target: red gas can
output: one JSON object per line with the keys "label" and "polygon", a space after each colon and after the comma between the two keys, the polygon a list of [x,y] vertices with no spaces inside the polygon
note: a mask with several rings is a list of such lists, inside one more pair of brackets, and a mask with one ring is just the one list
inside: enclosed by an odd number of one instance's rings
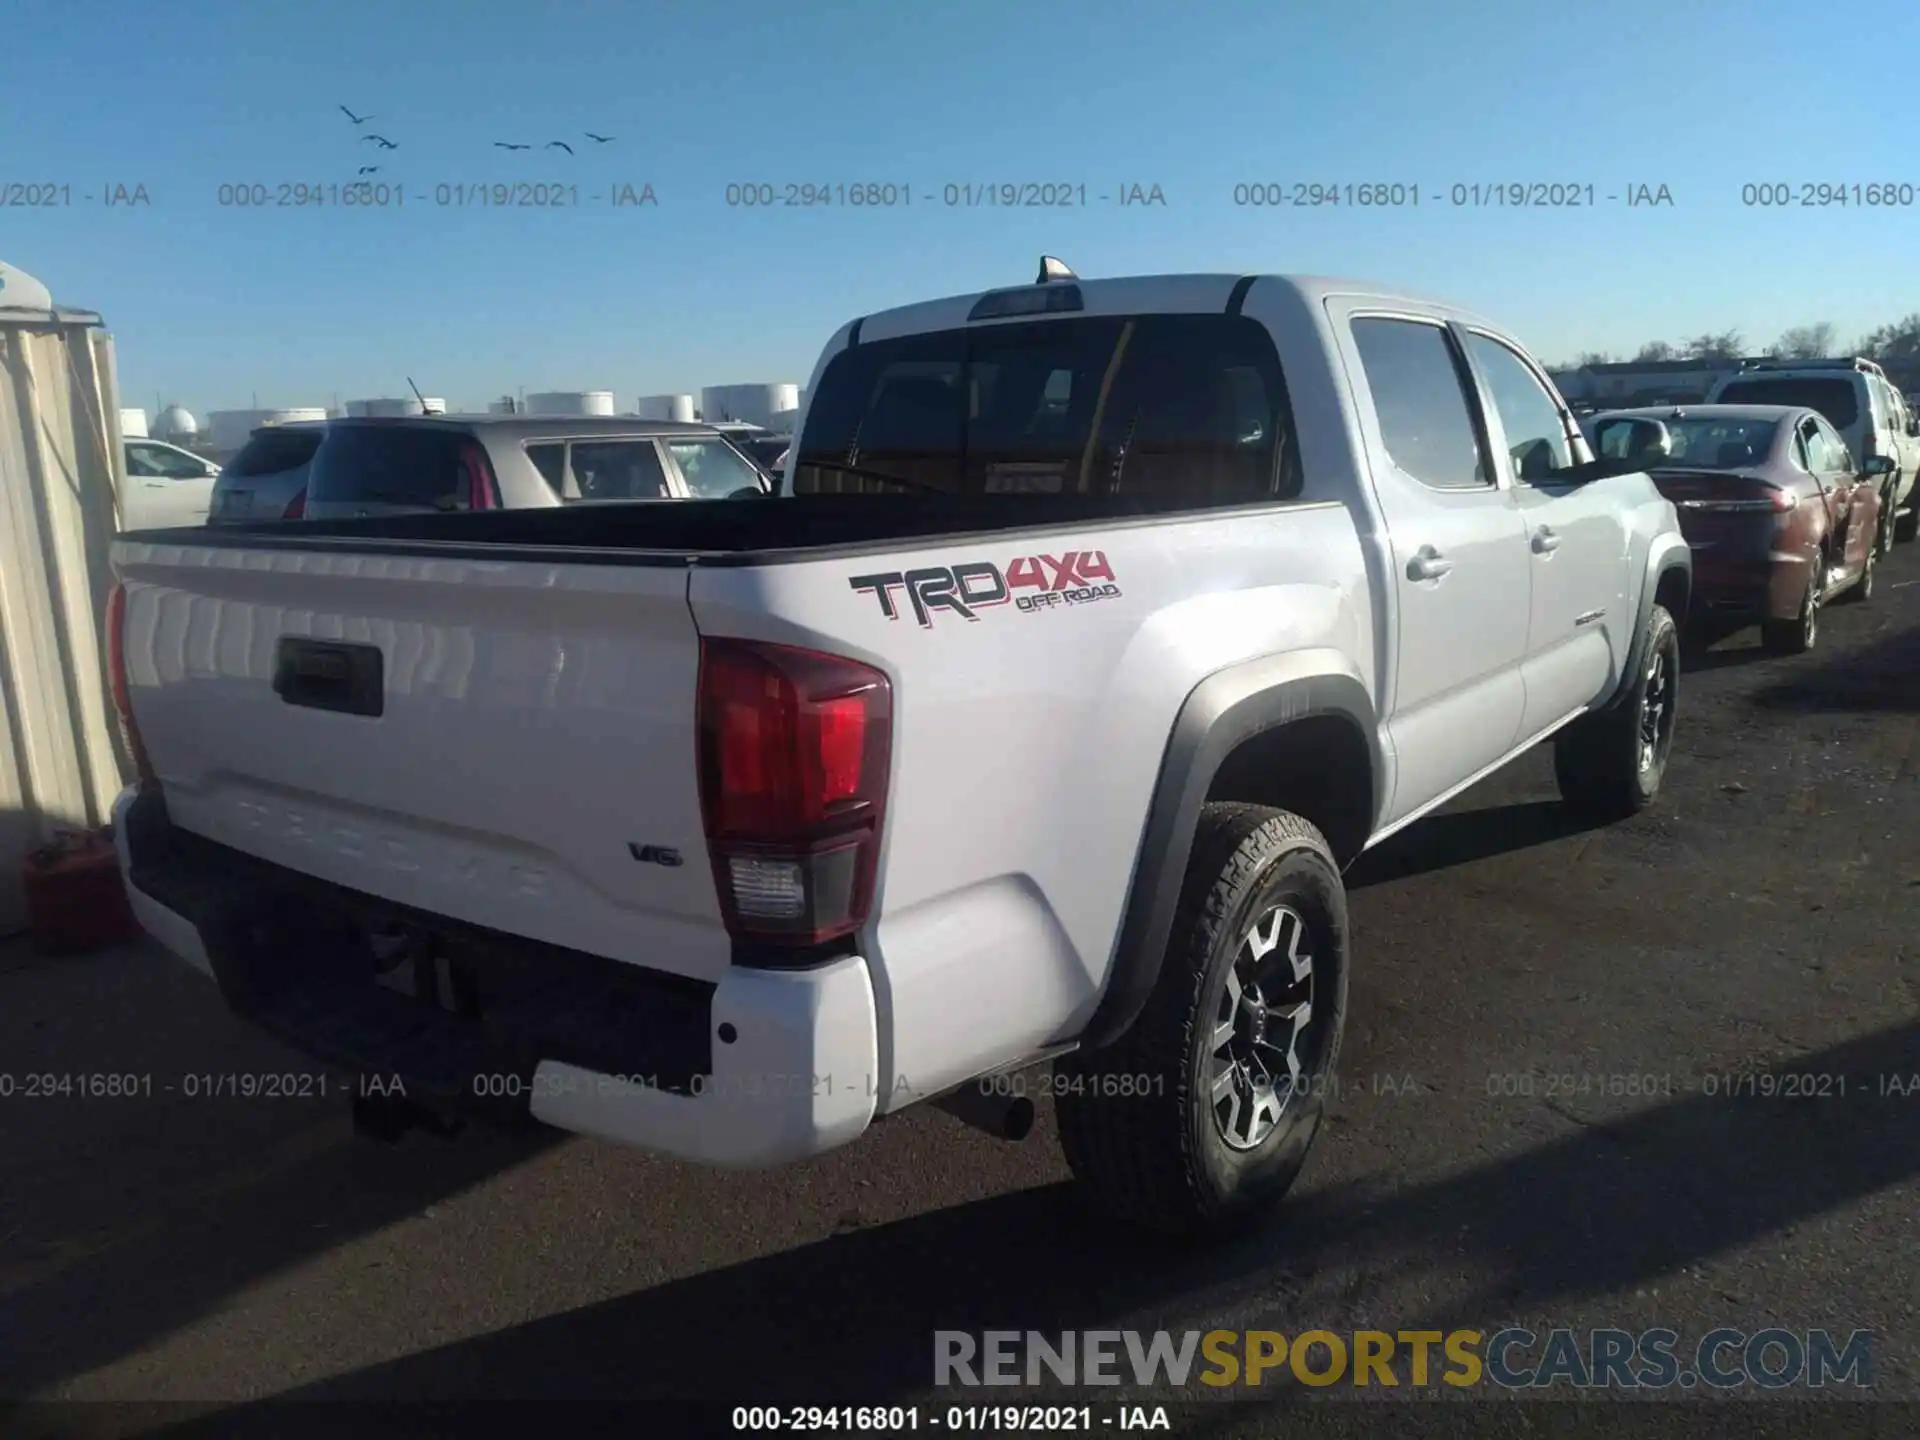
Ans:
{"label": "red gas can", "polygon": [[30,929],[39,948],[51,954],[78,954],[136,937],[141,932],[127,901],[110,829],[93,832],[69,832],[30,854],[23,867],[23,879]]}

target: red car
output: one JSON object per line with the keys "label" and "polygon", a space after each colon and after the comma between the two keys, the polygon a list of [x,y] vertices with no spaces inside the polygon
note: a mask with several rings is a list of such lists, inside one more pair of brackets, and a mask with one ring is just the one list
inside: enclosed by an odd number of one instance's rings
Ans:
{"label": "red car", "polygon": [[1584,422],[1597,454],[1636,461],[1675,506],[1694,557],[1693,612],[1727,630],[1758,621],[1768,650],[1800,654],[1816,644],[1820,607],[1837,597],[1860,602],[1871,596],[1882,537],[1879,521],[1890,457],[1874,457],[1857,469],[1845,443],[1825,417],[1807,407],[1704,405],[1604,411]]}

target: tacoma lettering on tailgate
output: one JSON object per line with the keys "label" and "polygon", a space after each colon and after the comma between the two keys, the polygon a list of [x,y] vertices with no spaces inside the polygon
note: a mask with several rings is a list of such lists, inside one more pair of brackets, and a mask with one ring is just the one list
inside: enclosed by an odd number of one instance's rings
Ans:
{"label": "tacoma lettering on tailgate", "polygon": [[850,577],[851,589],[876,596],[882,614],[891,621],[901,617],[895,594],[903,591],[919,626],[932,629],[934,611],[946,610],[972,623],[981,617],[977,612],[1011,604],[1022,613],[1039,613],[1065,606],[1120,597],[1121,593],[1103,550],[1073,551],[1060,555],[1033,555],[1014,558],[1003,571],[995,562],[982,561]]}

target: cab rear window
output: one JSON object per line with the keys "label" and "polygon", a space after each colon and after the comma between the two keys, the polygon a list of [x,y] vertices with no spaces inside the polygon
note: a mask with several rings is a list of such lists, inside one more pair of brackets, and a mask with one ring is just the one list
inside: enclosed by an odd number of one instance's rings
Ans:
{"label": "cab rear window", "polygon": [[863,343],[831,360],[814,394],[793,461],[793,493],[1091,494],[1152,496],[1173,508],[1197,508],[1287,498],[1299,493],[1300,473],[1290,407],[1277,355],[1263,326],[1242,316],[1148,315],[1131,317],[1078,317],[980,326]]}

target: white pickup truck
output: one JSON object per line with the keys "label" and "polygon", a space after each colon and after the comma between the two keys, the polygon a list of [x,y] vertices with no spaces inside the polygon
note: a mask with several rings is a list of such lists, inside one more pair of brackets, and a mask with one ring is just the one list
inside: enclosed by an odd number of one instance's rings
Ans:
{"label": "white pickup truck", "polygon": [[1495,323],[1399,291],[1340,280],[1204,275],[1082,281],[1051,260],[1036,284],[874,313],[839,330],[820,359],[782,492],[763,499],[397,517],[123,536],[109,624],[115,695],[141,778],[116,809],[116,839],[135,911],[153,936],[216,980],[232,1008],[316,1058],[360,1073],[368,1128],[402,1123],[373,1099],[404,1085],[406,1117],[526,1119],[719,1166],[770,1167],[847,1144],[884,1116],[929,1099],[1003,1136],[1024,1132],[1044,1061],[1069,1165],[1109,1209],[1154,1228],[1212,1232],[1242,1221],[1290,1185],[1321,1122],[1347,1011],[1350,942],[1341,872],[1359,854],[1551,735],[1564,800],[1591,814],[1627,816],[1655,797],[1671,744],[1690,559],[1673,510],[1646,478],[1595,459],[1543,370]]}

